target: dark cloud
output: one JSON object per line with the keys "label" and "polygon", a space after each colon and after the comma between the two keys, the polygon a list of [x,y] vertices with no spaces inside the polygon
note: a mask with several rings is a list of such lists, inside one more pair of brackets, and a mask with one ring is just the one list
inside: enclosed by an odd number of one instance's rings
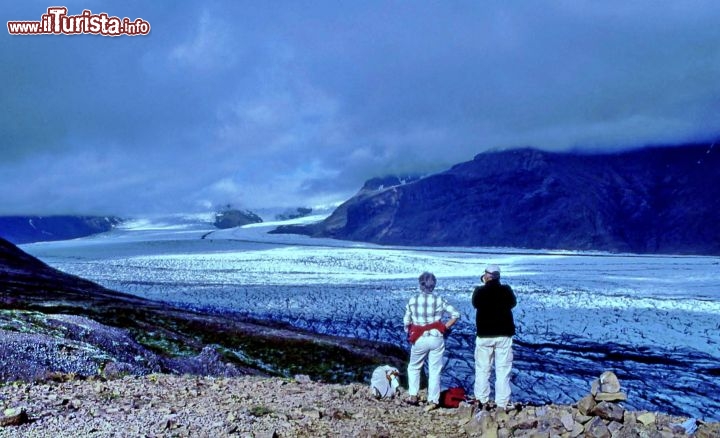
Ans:
{"label": "dark cloud", "polygon": [[[101,213],[130,214],[195,210],[226,203],[256,207],[309,205],[342,200],[357,190],[367,178],[393,172],[414,173],[438,171],[487,149],[531,145],[547,149],[614,149],[711,139],[720,136],[720,30],[718,2],[553,2],[510,4],[491,2],[268,2],[89,2],[65,3],[72,15],[85,9],[133,19],[140,17],[151,23],[151,35],[139,37],[61,36],[0,36],[1,119],[0,181],[5,189],[0,196],[0,214]],[[37,2],[15,2],[3,10],[3,20],[37,20],[48,6]]]}

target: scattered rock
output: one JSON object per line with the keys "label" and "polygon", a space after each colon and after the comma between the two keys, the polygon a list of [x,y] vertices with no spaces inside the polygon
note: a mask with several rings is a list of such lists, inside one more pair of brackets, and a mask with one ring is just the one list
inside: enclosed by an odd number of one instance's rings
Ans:
{"label": "scattered rock", "polygon": [[559,435],[565,432],[565,427],[560,418],[554,417],[547,417],[539,420],[538,423],[537,430],[540,432],[546,432],[552,435]]}
{"label": "scattered rock", "polygon": [[597,405],[592,409],[590,413],[603,419],[613,421],[622,421],[624,414],[624,408],[614,403],[603,401]]}
{"label": "scattered rock", "polygon": [[597,404],[595,400],[592,395],[589,395],[578,401],[577,406],[578,410],[581,415],[588,415],[591,411]]}
{"label": "scattered rock", "polygon": [[626,410],[624,415],[623,422],[624,424],[629,425],[633,425],[637,423],[637,414],[636,412],[628,411]]}
{"label": "scattered rock", "polygon": [[321,419],[323,416],[322,411],[314,407],[306,407],[301,409],[302,414],[308,418],[315,419]]}
{"label": "scattered rock", "polygon": [[0,416],[0,427],[13,426],[18,426],[28,422],[29,420],[28,416],[24,408],[10,408],[4,410],[1,418]]}
{"label": "scattered rock", "polygon": [[571,413],[563,413],[560,418],[561,421],[566,430],[570,432],[571,431],[573,430],[575,422]]}
{"label": "scattered rock", "polygon": [[593,417],[592,417],[588,415],[583,415],[579,413],[575,416],[575,420],[583,425],[590,421]]}
{"label": "scattered rock", "polygon": [[591,390],[590,392],[593,397],[597,395],[597,394],[600,390],[600,383],[599,379],[596,379],[591,382]]}
{"label": "scattered rock", "polygon": [[504,425],[507,424],[511,417],[510,416],[508,412],[504,410],[498,410],[495,414],[496,419],[499,423]]}
{"label": "scattered rock", "polygon": [[508,425],[511,430],[524,430],[535,429],[538,424],[538,418],[524,418],[522,419],[511,420]]}
{"label": "scattered rock", "polygon": [[584,431],[584,427],[581,423],[575,422],[572,430],[569,435],[573,438],[575,438],[581,435]]}
{"label": "scattered rock", "polygon": [[655,414],[648,412],[647,412],[637,416],[637,421],[642,424],[646,426],[652,424],[656,422],[656,418]]}
{"label": "scattered rock", "polygon": [[210,344],[205,346],[199,354],[195,356],[172,358],[166,360],[166,366],[172,371],[179,374],[208,375],[231,377],[239,376],[244,373],[234,365],[226,362],[222,356],[218,351],[221,347],[217,345]]}
{"label": "scattered rock", "polygon": [[308,375],[304,375],[298,374],[299,375],[295,375],[294,378],[297,383],[303,384],[312,383],[312,381],[311,379]]}
{"label": "scattered rock", "polygon": [[585,426],[585,436],[593,438],[611,438],[611,433],[607,426],[604,422],[600,417],[595,417],[589,422]]}
{"label": "scattered rock", "polygon": [[694,435],[695,438],[715,438],[720,437],[720,423],[701,423],[698,427]]}
{"label": "scattered rock", "polygon": [[481,432],[483,437],[490,438],[497,438],[498,426],[497,422],[495,420],[490,414],[481,418],[480,423]]}
{"label": "scattered rock", "polygon": [[474,407],[472,404],[461,402],[456,410],[456,415],[459,419],[464,424],[472,419],[474,412]]}
{"label": "scattered rock", "polygon": [[[387,399],[377,400],[359,384],[345,385],[310,382],[299,384],[290,380],[255,376],[227,377],[206,377],[153,374],[146,376],[125,376],[119,379],[101,380],[61,380],[54,382],[20,384],[0,386],[0,403],[16,408],[4,411],[1,422],[11,428],[0,431],[0,436],[148,436],[259,436],[266,437],[305,436],[327,436],[380,437],[411,436],[433,437],[460,436],[495,438],[688,438],[679,425],[696,422],[699,427],[693,437],[716,438],[720,435],[720,424],[668,416],[660,413],[619,412],[622,408],[609,402],[599,402],[586,416],[568,406],[549,405],[537,407],[527,406],[509,413],[500,409],[475,410],[473,405],[465,403],[456,409],[440,409],[425,414],[420,407],[407,405],[400,400]],[[37,413],[30,422],[25,411]],[[614,419],[605,421],[600,415]]]}
{"label": "scattered rock", "polygon": [[608,429],[613,437],[616,437],[622,431],[624,426],[621,422],[615,421],[611,421],[608,425]]}
{"label": "scattered rock", "polygon": [[[557,436],[569,436],[573,438],[581,436],[595,438],[616,438],[631,437],[654,438],[676,438],[693,434],[684,426],[695,422],[694,418],[683,420],[673,419],[666,415],[658,415],[650,412],[640,413],[626,411],[622,406],[613,402],[627,400],[627,394],[620,391],[621,385],[615,374],[607,370],[600,377],[591,382],[591,393],[577,402],[574,418],[561,415],[559,421],[561,421],[565,431],[570,431],[565,435],[558,433]],[[717,430],[705,434],[709,437],[720,438],[720,433],[711,434]],[[538,430],[544,430],[542,421]]]}
{"label": "scattered rock", "polygon": [[626,393],[622,392],[611,393],[599,392],[594,397],[596,401],[608,401],[612,402],[619,401],[626,401],[628,397]]}
{"label": "scattered rock", "polygon": [[258,432],[253,435],[254,436],[258,438],[277,438],[279,437],[278,433],[274,430],[270,430],[272,431],[262,431]]}
{"label": "scattered rock", "polygon": [[109,379],[116,379],[126,375],[135,373],[132,366],[128,364],[123,362],[119,362],[111,361],[105,365],[105,366],[102,370],[101,374],[104,378]]}

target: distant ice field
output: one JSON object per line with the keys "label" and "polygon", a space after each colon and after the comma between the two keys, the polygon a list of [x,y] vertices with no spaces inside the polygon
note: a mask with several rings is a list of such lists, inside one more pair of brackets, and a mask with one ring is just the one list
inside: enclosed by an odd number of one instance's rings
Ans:
{"label": "distant ice field", "polygon": [[69,241],[23,245],[23,249],[61,270],[99,282],[107,287],[145,297],[193,307],[281,320],[314,331],[395,343],[409,348],[402,329],[404,305],[417,288],[417,276],[426,269],[438,276],[437,290],[462,312],[462,319],[448,340],[444,386],[461,384],[471,391],[473,378],[474,310],[470,303],[471,293],[487,263],[500,264],[503,282],[513,286],[519,301],[514,313],[518,328],[513,383],[515,399],[531,402],[573,402],[589,391],[589,381],[606,369],[616,370],[629,395],[629,407],[664,411],[712,419],[720,410],[720,295],[720,257],[614,255],[597,253],[527,251],[507,248],[426,248],[390,247],[300,236],[266,234],[275,224],[263,224],[221,231],[199,223],[137,223],[101,235]]}

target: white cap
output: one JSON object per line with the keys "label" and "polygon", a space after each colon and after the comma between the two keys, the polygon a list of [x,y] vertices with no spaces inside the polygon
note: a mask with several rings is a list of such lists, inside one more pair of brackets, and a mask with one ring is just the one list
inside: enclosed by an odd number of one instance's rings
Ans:
{"label": "white cap", "polygon": [[500,269],[498,265],[492,264],[487,266],[485,270],[485,274],[492,278],[496,280],[500,278]]}
{"label": "white cap", "polygon": [[495,264],[490,264],[492,265],[488,265],[485,270],[486,273],[500,273],[500,268],[499,266]]}

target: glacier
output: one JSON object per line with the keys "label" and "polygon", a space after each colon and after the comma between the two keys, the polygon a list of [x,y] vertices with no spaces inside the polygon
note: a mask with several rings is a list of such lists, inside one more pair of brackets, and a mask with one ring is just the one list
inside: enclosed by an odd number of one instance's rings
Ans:
{"label": "glacier", "polygon": [[[511,285],[517,296],[513,400],[529,403],[572,403],[590,392],[589,382],[606,370],[615,371],[629,397],[626,408],[656,411],[720,421],[720,257],[701,256],[646,255],[561,251],[526,250],[511,248],[420,247],[385,246],[293,235],[266,234],[280,223],[267,222],[222,231],[201,220],[144,220],[128,221],[110,232],[73,240],[35,243],[20,246],[26,251],[62,271],[90,279],[112,289],[201,310],[282,321],[316,332],[394,343],[410,349],[401,326],[405,303],[417,289],[417,276],[424,271],[431,271],[439,278],[436,290],[461,311],[462,317],[447,340],[443,387],[462,386],[471,393],[473,381],[474,311],[469,299],[486,264],[500,264],[503,282]],[[322,218],[313,215],[282,224],[317,221]]]}

